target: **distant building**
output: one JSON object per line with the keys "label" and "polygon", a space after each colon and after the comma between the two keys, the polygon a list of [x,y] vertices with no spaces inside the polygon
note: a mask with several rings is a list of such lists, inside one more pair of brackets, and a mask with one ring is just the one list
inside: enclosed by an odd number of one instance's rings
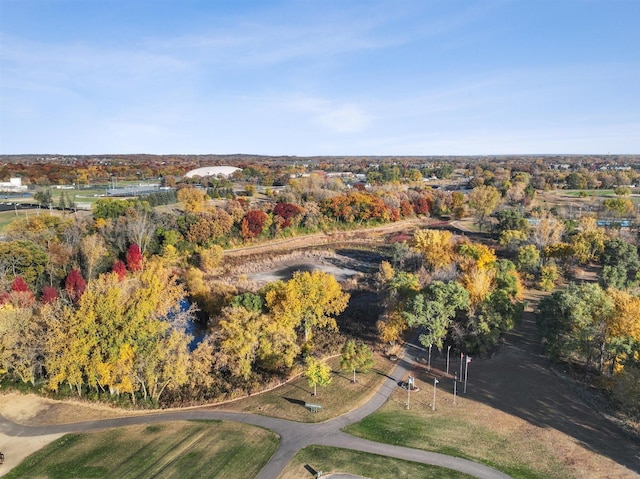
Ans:
{"label": "distant building", "polygon": [[0,182],[0,191],[7,192],[21,193],[27,191],[27,186],[22,186],[21,178],[17,177],[18,178],[10,178],[9,182]]}
{"label": "distant building", "polygon": [[209,167],[203,167],[192,170],[183,175],[187,178],[198,177],[202,177],[217,176],[226,177],[230,176],[237,171],[241,171],[241,169],[236,167],[228,166],[213,166]]}

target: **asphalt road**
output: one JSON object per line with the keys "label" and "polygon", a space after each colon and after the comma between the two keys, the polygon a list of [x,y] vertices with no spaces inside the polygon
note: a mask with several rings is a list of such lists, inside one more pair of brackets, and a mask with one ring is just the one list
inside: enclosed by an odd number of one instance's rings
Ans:
{"label": "asphalt road", "polygon": [[384,404],[398,384],[407,374],[414,361],[410,359],[400,361],[390,376],[371,399],[360,407],[346,414],[322,423],[308,424],[251,414],[226,411],[214,411],[202,409],[194,409],[171,411],[148,415],[47,426],[26,426],[13,423],[0,416],[0,432],[8,436],[36,436],[57,433],[76,433],[139,424],[178,420],[223,420],[239,422],[262,427],[273,431],[280,436],[279,448],[255,479],[276,479],[299,450],[310,445],[324,445],[371,453],[427,464],[435,465],[459,471],[481,479],[509,479],[510,476],[484,465],[463,459],[431,452],[379,443],[351,436],[340,430],[346,426],[359,421],[372,413]]}

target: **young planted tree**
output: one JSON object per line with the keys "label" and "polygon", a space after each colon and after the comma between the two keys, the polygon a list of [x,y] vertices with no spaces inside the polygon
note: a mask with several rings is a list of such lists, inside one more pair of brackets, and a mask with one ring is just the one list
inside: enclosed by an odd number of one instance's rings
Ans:
{"label": "young planted tree", "polygon": [[306,368],[304,375],[308,379],[309,385],[314,387],[313,397],[317,395],[317,385],[325,387],[329,385],[332,379],[331,374],[331,368],[325,363],[309,355],[305,360]]}
{"label": "young planted tree", "polygon": [[348,340],[343,347],[340,359],[341,368],[351,370],[353,371],[353,378],[352,382],[356,384],[356,371],[359,370],[366,373],[374,364],[373,353],[367,345],[363,343],[356,345],[356,342],[352,340]]}

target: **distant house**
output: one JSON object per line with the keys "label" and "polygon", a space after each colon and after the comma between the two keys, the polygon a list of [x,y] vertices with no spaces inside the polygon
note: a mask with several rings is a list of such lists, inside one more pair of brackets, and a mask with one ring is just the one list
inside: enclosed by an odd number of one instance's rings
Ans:
{"label": "distant house", "polygon": [[21,178],[17,177],[18,178],[10,178],[9,182],[0,182],[0,191],[4,192],[8,192],[19,193],[27,191],[27,186],[22,186]]}
{"label": "distant house", "polygon": [[203,167],[195,169],[190,171],[185,174],[185,178],[200,177],[218,176],[222,177],[226,177],[230,176],[237,171],[241,171],[241,169],[236,167],[228,166],[213,166],[209,167]]}

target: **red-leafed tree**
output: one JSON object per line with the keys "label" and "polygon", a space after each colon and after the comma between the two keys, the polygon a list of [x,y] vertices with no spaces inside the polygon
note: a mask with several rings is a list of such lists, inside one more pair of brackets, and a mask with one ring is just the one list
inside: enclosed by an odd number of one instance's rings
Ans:
{"label": "red-leafed tree", "polygon": [[290,203],[277,203],[273,211],[274,215],[276,215],[280,217],[284,220],[282,224],[283,227],[287,227],[291,226],[292,221],[296,216],[301,214],[303,210],[300,206]]}
{"label": "red-leafed tree", "polygon": [[25,281],[21,276],[18,276],[14,278],[14,279],[11,286],[11,291],[16,292],[30,292],[30,289],[28,285]]}
{"label": "red-leafed tree", "polygon": [[77,302],[84,292],[86,288],[86,282],[83,277],[79,269],[75,268],[70,271],[70,272],[66,279],[65,284],[65,290],[69,296],[72,300]]}
{"label": "red-leafed tree", "polygon": [[433,202],[431,198],[426,197],[422,196],[418,196],[413,202],[413,208],[416,214],[423,215],[431,214],[430,213],[432,209]]}
{"label": "red-leafed tree", "polygon": [[115,261],[112,267],[112,271],[118,274],[119,281],[123,281],[126,277],[127,273],[127,268],[124,262],[120,260],[116,260],[118,261]]}
{"label": "red-leafed tree", "polygon": [[339,195],[331,198],[322,203],[325,214],[345,223],[356,222],[362,223],[367,221],[384,220],[389,219],[391,213],[390,208],[386,206],[384,202],[380,197],[364,192],[352,192],[345,195]]}
{"label": "red-leafed tree", "polygon": [[130,271],[138,271],[142,270],[144,258],[139,246],[135,243],[130,245],[127,251],[126,256],[127,266]]}
{"label": "red-leafed tree", "polygon": [[44,286],[40,299],[43,304],[48,304],[54,302],[59,296],[58,291],[55,287],[49,286]]}
{"label": "red-leafed tree", "polygon": [[409,217],[414,215],[414,208],[411,203],[407,200],[402,200],[400,204],[400,213],[402,217]]}
{"label": "red-leafed tree", "polygon": [[244,217],[241,224],[242,236],[245,239],[253,238],[261,234],[269,218],[267,214],[259,210],[251,210]]}

